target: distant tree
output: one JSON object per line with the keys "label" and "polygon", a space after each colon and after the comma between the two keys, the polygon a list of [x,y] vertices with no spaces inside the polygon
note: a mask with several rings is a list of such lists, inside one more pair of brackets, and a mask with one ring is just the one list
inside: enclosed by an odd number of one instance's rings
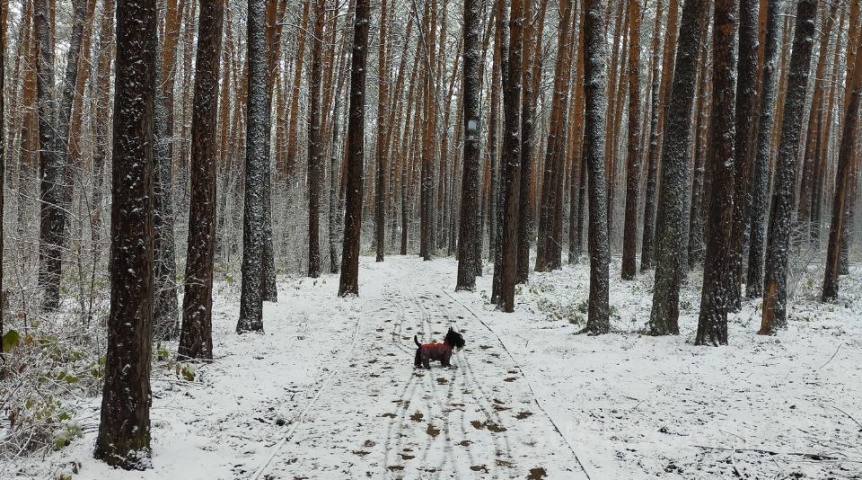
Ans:
{"label": "distant tree", "polygon": [[732,298],[727,290],[731,283],[726,279],[733,273],[728,270],[730,265],[734,200],[734,143],[726,140],[735,137],[736,106],[736,82],[737,58],[734,50],[739,24],[739,5],[737,0],[716,0],[714,9],[713,40],[713,117],[710,135],[710,169],[712,176],[712,193],[709,198],[708,221],[711,226],[708,238],[704,264],[704,277],[698,326],[695,345],[726,345],[728,341],[727,316]]}
{"label": "distant tree", "polygon": [[798,4],[795,30],[790,65],[779,151],[776,164],[771,213],[768,233],[764,279],[764,296],[762,322],[759,334],[772,334],[775,330],[786,326],[786,295],[792,215],[795,201],[796,170],[802,123],[806,101],[816,17],[819,2],[815,0],[801,0]]}
{"label": "distant tree", "polygon": [[323,156],[323,148],[321,123],[322,54],[324,38],[325,0],[315,0],[314,25],[312,44],[312,65],[311,80],[308,88],[309,96],[308,152],[309,224],[308,248],[309,255],[308,276],[314,278],[320,277],[321,265],[319,229],[321,183],[323,176],[322,160]]}
{"label": "distant tree", "polygon": [[152,206],[154,155],[153,119],[155,88],[157,9],[155,0],[124,0],[117,4],[117,56],[114,104],[112,188],[111,255],[111,298],[108,322],[108,335],[101,417],[94,456],[111,465],[125,469],[143,470],[150,467],[150,410],[151,332],[154,294],[153,271],[153,210]]}
{"label": "distant tree", "polygon": [[386,158],[386,139],[389,127],[386,114],[389,92],[389,76],[387,60],[388,15],[387,0],[381,0],[380,15],[380,27],[378,61],[378,102],[376,155],[377,159],[376,180],[375,236],[376,250],[376,262],[384,262],[385,246],[386,175],[387,171]]}
{"label": "distant tree", "polygon": [[358,268],[361,226],[363,187],[364,139],[365,84],[366,74],[368,37],[370,14],[369,0],[356,0],[352,54],[349,115],[346,158],[347,164],[347,186],[345,224],[339,296],[358,295]]}
{"label": "distant tree", "polygon": [[241,302],[237,333],[263,330],[262,310],[264,278],[265,211],[264,207],[266,183],[269,175],[269,161],[266,138],[269,134],[269,106],[267,90],[266,23],[265,0],[248,0],[247,40],[248,46],[248,87],[245,170],[245,199],[243,223],[243,246]]}
{"label": "distant tree", "polygon": [[607,113],[607,56],[606,27],[604,21],[604,13],[607,9],[607,0],[587,0],[584,6],[586,18],[581,35],[585,37],[585,74],[584,81],[586,118],[585,123],[584,152],[589,174],[589,229],[590,285],[586,331],[593,334],[602,334],[609,332],[609,265],[610,261],[609,236],[607,225],[607,195],[605,175],[605,155],[606,133],[604,126]]}
{"label": "distant tree", "polygon": [[679,250],[683,234],[683,221],[689,177],[691,132],[690,121],[693,109],[699,41],[706,26],[709,2],[690,1],[684,3],[673,79],[667,115],[667,123],[664,135],[661,160],[661,187],[659,195],[657,227],[656,269],[652,309],[649,324],[652,335],[678,334],[679,293],[683,267]]}
{"label": "distant tree", "polygon": [[215,228],[217,156],[216,144],[220,56],[224,4],[222,0],[202,0],[200,5],[192,129],[191,194],[182,328],[178,350],[178,357],[212,359],[212,294],[215,240]]}
{"label": "distant tree", "polygon": [[464,0],[464,25],[463,86],[464,90],[463,109],[464,150],[463,155],[464,162],[462,184],[460,219],[458,248],[459,258],[456,290],[473,290],[475,286],[475,264],[482,261],[475,258],[476,252],[475,243],[481,241],[476,227],[478,211],[479,177],[481,139],[481,113],[479,109],[479,58],[481,42],[480,34],[481,14],[479,0]]}
{"label": "distant tree", "polygon": [[751,298],[761,297],[763,282],[763,258],[765,241],[764,230],[767,212],[768,174],[776,106],[780,44],[782,35],[780,18],[781,0],[767,0],[767,24],[764,48],[764,57],[762,69],[760,104],[757,135],[757,149],[750,182],[749,195],[751,200],[750,209],[750,223],[749,254],[746,287],[746,297]]}
{"label": "distant tree", "polygon": [[[496,187],[493,193],[496,197],[496,223],[494,251],[494,270],[492,282],[492,288],[490,303],[498,306],[502,305],[503,247],[506,185],[508,172],[506,158],[503,154],[509,146],[505,142],[507,134],[505,117],[499,130],[503,138],[500,159],[499,173]],[[510,86],[509,21],[506,8],[507,4],[506,0],[495,0],[495,13],[496,22],[495,43],[499,45],[500,67],[500,82],[503,92],[502,108],[506,108],[505,89]]]}
{"label": "distant tree", "polygon": [[848,215],[854,189],[853,184],[857,179],[859,164],[858,153],[854,157],[854,143],[858,138],[858,127],[860,111],[860,95],[862,95],[862,60],[859,55],[862,48],[862,35],[849,40],[855,43],[856,54],[848,85],[850,89],[848,102],[844,115],[843,128],[837,166],[830,232],[827,250],[826,267],[822,295],[822,302],[837,300],[839,285],[838,277],[841,269],[843,247],[848,243],[847,234],[847,223],[853,216]]}
{"label": "distant tree", "polygon": [[628,145],[626,174],[627,181],[624,228],[622,270],[621,275],[623,279],[630,280],[635,278],[637,272],[636,257],[637,251],[638,203],[640,188],[641,166],[641,147],[640,82],[639,78],[640,70],[640,21],[641,17],[640,0],[629,0],[629,57],[628,68],[629,82]]}

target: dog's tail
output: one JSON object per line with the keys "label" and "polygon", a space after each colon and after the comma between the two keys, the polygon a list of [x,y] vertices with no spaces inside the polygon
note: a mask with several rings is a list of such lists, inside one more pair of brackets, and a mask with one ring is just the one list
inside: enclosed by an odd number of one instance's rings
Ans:
{"label": "dog's tail", "polygon": [[421,343],[418,340],[418,336],[416,335],[414,335],[414,340],[415,344],[419,347],[421,347]]}

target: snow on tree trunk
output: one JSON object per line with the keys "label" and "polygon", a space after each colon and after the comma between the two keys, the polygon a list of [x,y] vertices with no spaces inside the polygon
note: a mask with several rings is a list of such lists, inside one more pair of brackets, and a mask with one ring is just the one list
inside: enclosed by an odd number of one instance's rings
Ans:
{"label": "snow on tree trunk", "polygon": [[358,267],[360,244],[363,189],[365,88],[368,38],[370,11],[369,0],[356,0],[352,57],[349,114],[347,140],[347,183],[345,225],[342,258],[342,269],[338,296],[358,295]]}
{"label": "snow on tree trunk", "polygon": [[[5,128],[3,127],[5,118],[5,92],[5,74],[6,30],[5,25],[0,24],[0,172],[4,173],[0,178],[0,339],[3,335],[3,319],[5,315],[3,304],[5,304],[6,296],[3,289],[3,281],[4,263],[2,254],[4,245],[4,232],[2,226],[4,222],[5,177],[6,168],[5,135]],[[3,12],[5,5],[0,5],[0,19],[6,18]],[[2,342],[0,342],[0,353],[2,353]]]}
{"label": "snow on tree trunk", "polygon": [[739,8],[737,0],[716,0],[714,9],[713,44],[713,116],[710,134],[710,156],[712,184],[712,194],[708,197],[710,233],[708,237],[704,263],[704,273],[699,320],[695,345],[726,345],[728,341],[727,324],[727,313],[731,306],[732,298],[728,290],[730,271],[733,214],[734,210],[734,170],[735,143],[727,140],[735,137],[736,107],[736,82],[737,60],[734,46],[739,26]]}
{"label": "snow on tree trunk", "polygon": [[772,334],[775,330],[786,327],[786,303],[790,240],[792,225],[792,216],[795,202],[796,170],[802,123],[804,113],[815,28],[815,20],[819,1],[813,0],[801,0],[798,5],[795,29],[789,72],[780,143],[776,165],[770,221],[768,230],[764,282],[764,296],[761,334]]}
{"label": "snow on tree trunk", "polygon": [[634,279],[637,272],[636,258],[637,250],[637,237],[638,203],[640,187],[641,167],[641,151],[640,124],[641,120],[640,99],[640,81],[639,77],[640,69],[640,0],[629,0],[629,19],[630,24],[629,43],[629,62],[628,66],[629,84],[628,142],[627,177],[624,229],[622,269],[621,275],[623,279],[628,280]]}
{"label": "snow on tree trunk", "polygon": [[183,300],[183,320],[178,352],[178,357],[206,359],[212,359],[212,301],[213,269],[215,246],[215,225],[217,162],[216,144],[219,78],[219,61],[222,33],[223,3],[219,0],[203,0],[200,5],[192,130],[191,191],[185,283],[185,294]]}
{"label": "snow on tree trunk", "polygon": [[769,161],[775,116],[780,45],[781,37],[780,0],[767,0],[767,28],[765,41],[761,83],[762,87],[757,140],[757,150],[750,183],[749,193],[751,201],[750,208],[750,228],[749,251],[746,286],[746,296],[751,299],[762,296],[763,276],[763,258],[765,241],[764,230],[766,222],[767,193]]}
{"label": "snow on tree trunk", "polygon": [[709,2],[688,1],[683,8],[679,38],[663,143],[660,169],[661,173],[661,185],[659,196],[656,236],[656,270],[652,309],[649,324],[652,335],[678,334],[679,300],[680,285],[684,267],[679,250],[683,242],[683,226],[689,177],[691,133],[690,120],[692,116],[696,78],[696,68],[699,44],[707,22]]}
{"label": "snow on tree trunk", "polygon": [[150,406],[151,334],[154,292],[153,271],[153,190],[154,146],[153,123],[154,117],[157,11],[155,0],[126,0],[117,5],[117,49],[112,179],[111,266],[111,294],[104,385],[101,408],[101,418],[95,451],[96,457],[113,466],[128,469],[147,469],[150,465]]}
{"label": "snow on tree trunk", "polygon": [[319,222],[320,212],[320,201],[321,181],[323,177],[322,159],[323,153],[323,147],[321,125],[321,99],[323,34],[325,11],[325,0],[315,0],[314,33],[312,40],[312,66],[311,79],[308,90],[310,110],[308,128],[308,202],[309,221],[308,244],[308,277],[319,278],[321,271]]}
{"label": "snow on tree trunk", "polygon": [[732,311],[738,311],[741,307],[741,286],[743,278],[743,253],[750,214],[750,205],[749,186],[754,158],[754,141],[756,125],[758,55],[758,38],[759,0],[742,0],[740,8],[739,23],[739,56],[736,104],[736,118],[734,202],[727,291],[727,307]]}
{"label": "snow on tree trunk", "polygon": [[862,95],[862,60],[859,56],[859,51],[862,47],[862,36],[853,40],[857,51],[852,69],[852,76],[849,83],[850,93],[849,101],[845,111],[835,184],[835,192],[832,208],[832,217],[826,261],[826,265],[822,295],[822,302],[837,300],[839,285],[838,276],[841,272],[842,263],[847,264],[842,258],[847,250],[849,228],[848,224],[852,219],[851,212],[859,161],[854,155],[854,142],[857,138],[860,109],[860,95]]}
{"label": "snow on tree trunk", "polygon": [[382,0],[380,10],[380,40],[378,54],[378,100],[376,153],[377,165],[376,173],[375,222],[376,262],[384,262],[385,248],[385,218],[386,196],[386,146],[385,141],[389,127],[386,113],[388,101],[389,77],[387,62],[387,29],[388,25],[387,12],[387,0]]}
{"label": "snow on tree trunk", "polygon": [[246,134],[245,179],[245,195],[243,225],[242,283],[240,313],[236,332],[263,331],[262,309],[264,277],[264,255],[266,187],[269,180],[269,164],[266,138],[269,134],[269,103],[267,99],[266,14],[265,0],[248,0],[247,40],[248,46],[248,90]]}
{"label": "snow on tree trunk", "polygon": [[609,265],[610,261],[609,238],[607,223],[607,192],[605,174],[605,156],[606,140],[605,121],[608,109],[607,96],[607,62],[608,50],[604,17],[607,6],[606,0],[588,0],[584,6],[586,18],[582,33],[585,39],[585,75],[584,79],[585,101],[585,125],[584,152],[589,174],[589,227],[590,289],[588,304],[588,317],[586,329],[591,334],[602,334],[609,332]]}
{"label": "snow on tree trunk", "polygon": [[462,125],[464,136],[463,169],[458,249],[459,253],[456,290],[473,290],[475,286],[476,263],[482,260],[476,258],[475,242],[481,241],[480,233],[476,227],[478,211],[479,179],[481,137],[481,113],[479,107],[479,58],[481,42],[479,33],[481,17],[479,0],[464,0],[464,26],[463,85],[464,91]]}

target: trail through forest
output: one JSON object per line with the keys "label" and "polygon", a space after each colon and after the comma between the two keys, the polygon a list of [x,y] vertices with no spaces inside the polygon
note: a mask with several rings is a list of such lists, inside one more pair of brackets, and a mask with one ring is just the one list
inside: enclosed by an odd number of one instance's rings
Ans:
{"label": "trail through forest", "polygon": [[[642,334],[650,313],[651,275],[624,282],[612,275],[612,334],[598,337],[577,334],[584,326],[588,266],[568,266],[558,272],[538,274],[522,287],[515,314],[503,314],[489,306],[491,268],[477,281],[477,292],[454,293],[455,260],[424,261],[411,257],[389,257],[384,264],[363,256],[360,263],[360,297],[337,299],[338,276],[279,279],[279,304],[264,304],[265,335],[234,333],[240,286],[230,280],[216,284],[214,311],[214,361],[209,364],[176,364],[174,353],[153,365],[153,468],[144,472],[121,472],[91,458],[99,412],[99,398],[82,399],[76,420],[85,434],[60,452],[0,471],[1,478],[45,478],[65,472],[78,479],[238,479],[419,478],[678,479],[743,478],[861,478],[862,466],[860,419],[862,383],[857,365],[862,361],[861,270],[854,266],[838,303],[820,304],[814,283],[798,280],[788,328],[779,337],[757,336],[759,301],[746,302],[730,323],[732,343],[722,350],[694,346],[700,280],[697,271],[688,278],[681,300],[681,335],[657,338]],[[451,361],[458,368],[413,369],[414,334],[422,341],[440,341],[450,325],[464,334],[467,344]]]}

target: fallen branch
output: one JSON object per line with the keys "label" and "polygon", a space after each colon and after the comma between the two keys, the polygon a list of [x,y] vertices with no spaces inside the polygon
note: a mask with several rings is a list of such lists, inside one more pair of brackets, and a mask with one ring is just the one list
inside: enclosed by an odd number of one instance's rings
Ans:
{"label": "fallen branch", "polygon": [[818,368],[819,371],[821,369],[830,363],[834,358],[837,354],[843,344],[839,344],[836,350],[826,363],[825,363]]}
{"label": "fallen branch", "polygon": [[778,452],[764,449],[746,448],[734,448],[716,447],[697,445],[693,445],[694,447],[706,450],[733,451],[738,453],[747,452],[751,452],[765,454],[772,456],[780,455],[799,456],[807,459],[819,461],[842,460],[842,458],[821,454],[813,453],[791,452]]}
{"label": "fallen branch", "polygon": [[845,415],[854,422],[862,429],[862,423],[861,423],[850,415],[850,414],[840,408],[833,405],[833,409],[834,408]]}

